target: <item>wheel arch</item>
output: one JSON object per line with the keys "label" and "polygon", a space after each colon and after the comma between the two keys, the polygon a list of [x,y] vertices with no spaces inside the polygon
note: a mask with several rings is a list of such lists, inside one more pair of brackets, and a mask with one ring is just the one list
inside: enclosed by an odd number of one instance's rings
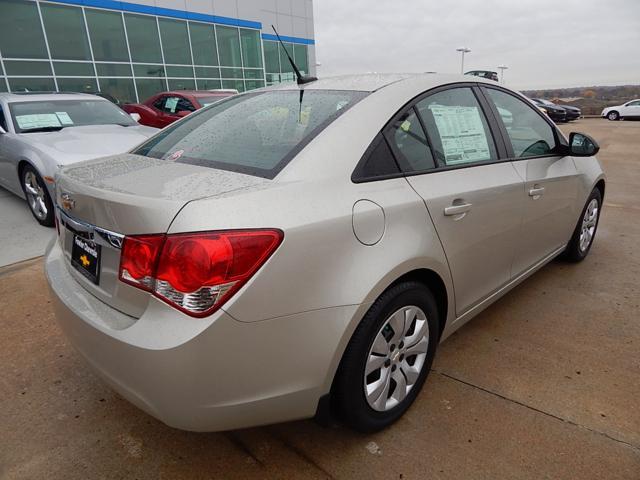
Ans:
{"label": "wheel arch", "polygon": [[440,338],[446,325],[449,311],[449,296],[444,281],[436,271],[426,268],[419,268],[410,271],[402,275],[390,284],[384,291],[400,283],[407,281],[415,281],[424,285],[429,289],[434,296],[438,308],[439,326],[438,338]]}
{"label": "wheel arch", "polygon": [[336,354],[330,368],[325,389],[326,393],[319,398],[315,418],[322,424],[330,424],[333,417],[331,401],[331,395],[335,387],[335,383],[343,357],[356,329],[375,300],[391,288],[400,283],[408,281],[414,281],[422,284],[429,289],[435,298],[439,317],[439,327],[438,338],[440,339],[446,327],[450,309],[449,303],[453,301],[453,294],[452,287],[448,288],[447,277],[444,277],[434,269],[426,267],[416,267],[395,275],[392,279],[383,289],[374,289],[379,292],[371,302],[363,303],[354,316],[358,320],[353,322],[336,350]]}
{"label": "wheel arch", "polygon": [[353,319],[336,348],[334,358],[327,372],[325,383],[325,392],[333,388],[333,384],[343,356],[356,329],[372,305],[384,292],[398,284],[407,281],[416,281],[428,287],[435,298],[439,316],[439,330],[438,335],[440,340],[446,327],[448,318],[452,310],[453,294],[452,286],[448,281],[448,277],[445,277],[435,269],[427,267],[415,267],[395,274],[381,286],[374,288],[371,300],[361,304],[354,314]]}
{"label": "wheel arch", "polygon": [[605,183],[606,183],[604,178],[602,178],[598,180],[599,181],[595,184],[594,188],[597,188],[600,192],[602,199],[604,202],[605,190]]}

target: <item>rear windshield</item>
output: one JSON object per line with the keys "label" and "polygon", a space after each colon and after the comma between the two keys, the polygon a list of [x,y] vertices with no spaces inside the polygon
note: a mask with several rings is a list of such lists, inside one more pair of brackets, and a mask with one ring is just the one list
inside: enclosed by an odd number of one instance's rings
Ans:
{"label": "rear windshield", "polygon": [[239,172],[267,178],[274,178],[298,151],[332,121],[367,94],[359,91],[302,91],[267,91],[234,96],[191,114],[187,119],[165,129],[137,149],[133,153],[160,159]]}

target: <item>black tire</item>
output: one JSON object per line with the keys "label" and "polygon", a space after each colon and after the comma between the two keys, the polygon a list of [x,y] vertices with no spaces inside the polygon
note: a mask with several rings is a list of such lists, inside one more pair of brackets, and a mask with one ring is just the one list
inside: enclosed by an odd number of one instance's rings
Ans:
{"label": "black tire", "polygon": [[[594,188],[587,200],[582,210],[572,236],[563,255],[564,259],[571,262],[578,262],[584,260],[588,254],[590,250],[596,235],[602,206],[602,196],[600,191],[598,188]],[[581,247],[581,236],[584,218],[589,206],[594,198],[597,202],[597,207],[598,209],[593,232],[589,241],[588,245]]]}
{"label": "black tire", "polygon": [[[369,433],[381,430],[399,419],[411,405],[417,396],[430,370],[439,339],[439,319],[437,305],[432,294],[426,286],[418,282],[409,281],[395,285],[383,293],[370,308],[354,333],[344,354],[334,384],[333,399],[333,408],[339,419],[352,428],[361,432]],[[373,409],[367,401],[364,390],[366,362],[376,337],[392,314],[405,306],[417,306],[424,312],[429,329],[426,357],[415,382],[404,399],[388,410],[380,411]],[[406,378],[400,365],[398,371]],[[408,354],[405,361],[412,358]],[[390,367],[395,372],[397,367]]]}
{"label": "black tire", "polygon": [[607,115],[607,119],[611,121],[616,121],[620,119],[620,116],[618,112],[616,111],[609,111]]}
{"label": "black tire", "polygon": [[[30,165],[25,165],[20,172],[20,177],[21,185],[27,199],[27,203],[32,214],[36,220],[43,226],[50,227],[54,227],[54,207],[46,185],[43,179],[34,167]],[[34,185],[42,195],[42,202],[44,206],[44,210],[38,210],[37,206],[38,202],[33,200],[33,195],[28,192],[25,184],[30,183]],[[28,181],[30,177],[33,181]]]}

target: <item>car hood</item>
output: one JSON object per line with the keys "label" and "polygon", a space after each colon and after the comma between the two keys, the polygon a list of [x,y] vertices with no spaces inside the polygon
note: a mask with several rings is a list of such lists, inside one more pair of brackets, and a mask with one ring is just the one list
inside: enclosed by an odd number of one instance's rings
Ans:
{"label": "car hood", "polygon": [[138,145],[157,132],[157,129],[140,125],[125,127],[118,125],[92,125],[88,126],[68,127],[56,132],[26,133],[20,135],[21,140],[25,143],[54,159],[58,165],[66,165],[90,159],[123,153]]}
{"label": "car hood", "polygon": [[580,111],[580,108],[568,105],[562,105],[561,107],[566,110],[575,111]]}

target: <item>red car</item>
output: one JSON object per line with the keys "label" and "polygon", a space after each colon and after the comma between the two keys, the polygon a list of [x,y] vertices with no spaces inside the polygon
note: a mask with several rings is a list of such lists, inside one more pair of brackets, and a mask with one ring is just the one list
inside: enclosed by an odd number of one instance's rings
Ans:
{"label": "red car", "polygon": [[162,128],[198,109],[205,107],[224,98],[237,94],[238,90],[228,89],[220,90],[206,90],[194,91],[186,90],[163,92],[157,94],[151,97],[141,104],[126,104],[121,107],[128,113],[136,113],[140,115],[140,124],[158,128]]}

